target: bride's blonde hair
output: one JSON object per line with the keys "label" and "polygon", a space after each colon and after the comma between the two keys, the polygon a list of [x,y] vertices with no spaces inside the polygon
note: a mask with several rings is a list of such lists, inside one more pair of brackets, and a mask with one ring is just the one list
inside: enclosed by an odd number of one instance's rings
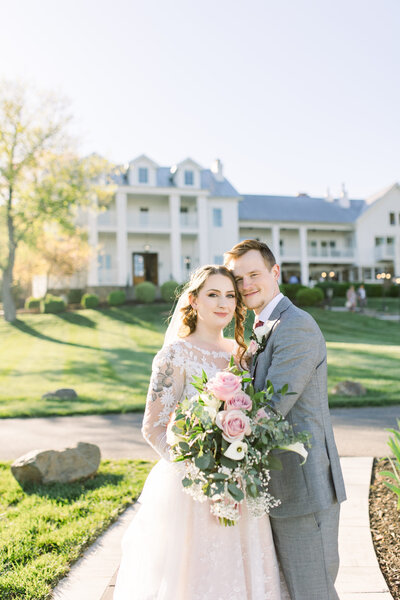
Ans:
{"label": "bride's blonde hair", "polygon": [[189,281],[181,292],[180,297],[186,300],[181,308],[181,324],[177,335],[182,338],[186,337],[195,331],[197,323],[197,314],[191,305],[190,301],[190,297],[197,297],[202,288],[210,275],[222,275],[228,277],[232,282],[235,293],[236,304],[235,313],[235,325],[234,336],[237,343],[241,349],[240,357],[242,357],[247,348],[244,339],[244,323],[246,312],[246,308],[243,303],[236,282],[232,273],[227,267],[220,265],[207,265],[198,268],[193,272]]}

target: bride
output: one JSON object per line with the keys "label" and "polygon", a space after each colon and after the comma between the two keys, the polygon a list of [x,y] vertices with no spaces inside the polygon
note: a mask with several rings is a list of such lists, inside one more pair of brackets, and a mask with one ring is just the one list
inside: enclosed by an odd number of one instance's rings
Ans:
{"label": "bride", "polygon": [[[200,376],[203,369],[209,378],[228,366],[231,355],[240,357],[246,349],[243,336],[244,310],[232,273],[226,267],[210,265],[197,269],[181,296],[166,335],[163,347],[154,360],[142,430],[143,435],[149,444],[157,451],[161,458],[149,475],[139,501],[141,506],[125,534],[122,544],[122,558],[114,594],[114,600],[289,600],[289,596],[278,565],[268,516],[257,519],[248,514],[244,503],[242,515],[236,526],[223,527],[211,513],[207,504],[197,502],[184,492],[178,465],[170,461],[166,432],[167,425],[178,401],[186,396],[193,396],[196,392],[191,383],[193,374]],[[225,338],[222,331],[235,317],[235,340]]]}

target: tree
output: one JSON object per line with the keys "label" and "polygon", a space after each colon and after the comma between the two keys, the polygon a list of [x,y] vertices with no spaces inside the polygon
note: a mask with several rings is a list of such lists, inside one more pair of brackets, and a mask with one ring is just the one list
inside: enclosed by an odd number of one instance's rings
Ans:
{"label": "tree", "polygon": [[50,94],[41,94],[20,84],[5,82],[0,85],[0,237],[0,269],[3,275],[3,304],[5,321],[13,322],[17,316],[12,291],[16,249],[22,241],[29,245],[34,245],[46,226],[57,223],[60,229],[70,234],[74,231],[82,207],[106,205],[114,192],[114,186],[107,185],[110,168],[107,161],[96,155],[83,158],[78,156],[67,133],[67,127],[71,120],[64,101]]}

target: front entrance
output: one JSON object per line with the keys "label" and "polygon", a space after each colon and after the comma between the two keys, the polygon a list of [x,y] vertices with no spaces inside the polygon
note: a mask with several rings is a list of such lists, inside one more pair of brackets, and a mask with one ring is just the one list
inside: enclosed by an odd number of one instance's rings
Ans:
{"label": "front entrance", "polygon": [[133,269],[133,284],[136,285],[144,281],[148,281],[158,285],[158,253],[132,253]]}

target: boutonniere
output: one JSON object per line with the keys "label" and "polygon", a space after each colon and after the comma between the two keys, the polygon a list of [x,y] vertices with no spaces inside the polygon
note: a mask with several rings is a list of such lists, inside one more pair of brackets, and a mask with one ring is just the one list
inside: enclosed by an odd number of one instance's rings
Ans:
{"label": "boutonniere", "polygon": [[250,337],[251,342],[250,343],[247,352],[252,355],[254,360],[255,360],[260,353],[264,351],[269,336],[268,335],[271,329],[273,324],[268,321],[263,325],[255,328],[252,333]]}

